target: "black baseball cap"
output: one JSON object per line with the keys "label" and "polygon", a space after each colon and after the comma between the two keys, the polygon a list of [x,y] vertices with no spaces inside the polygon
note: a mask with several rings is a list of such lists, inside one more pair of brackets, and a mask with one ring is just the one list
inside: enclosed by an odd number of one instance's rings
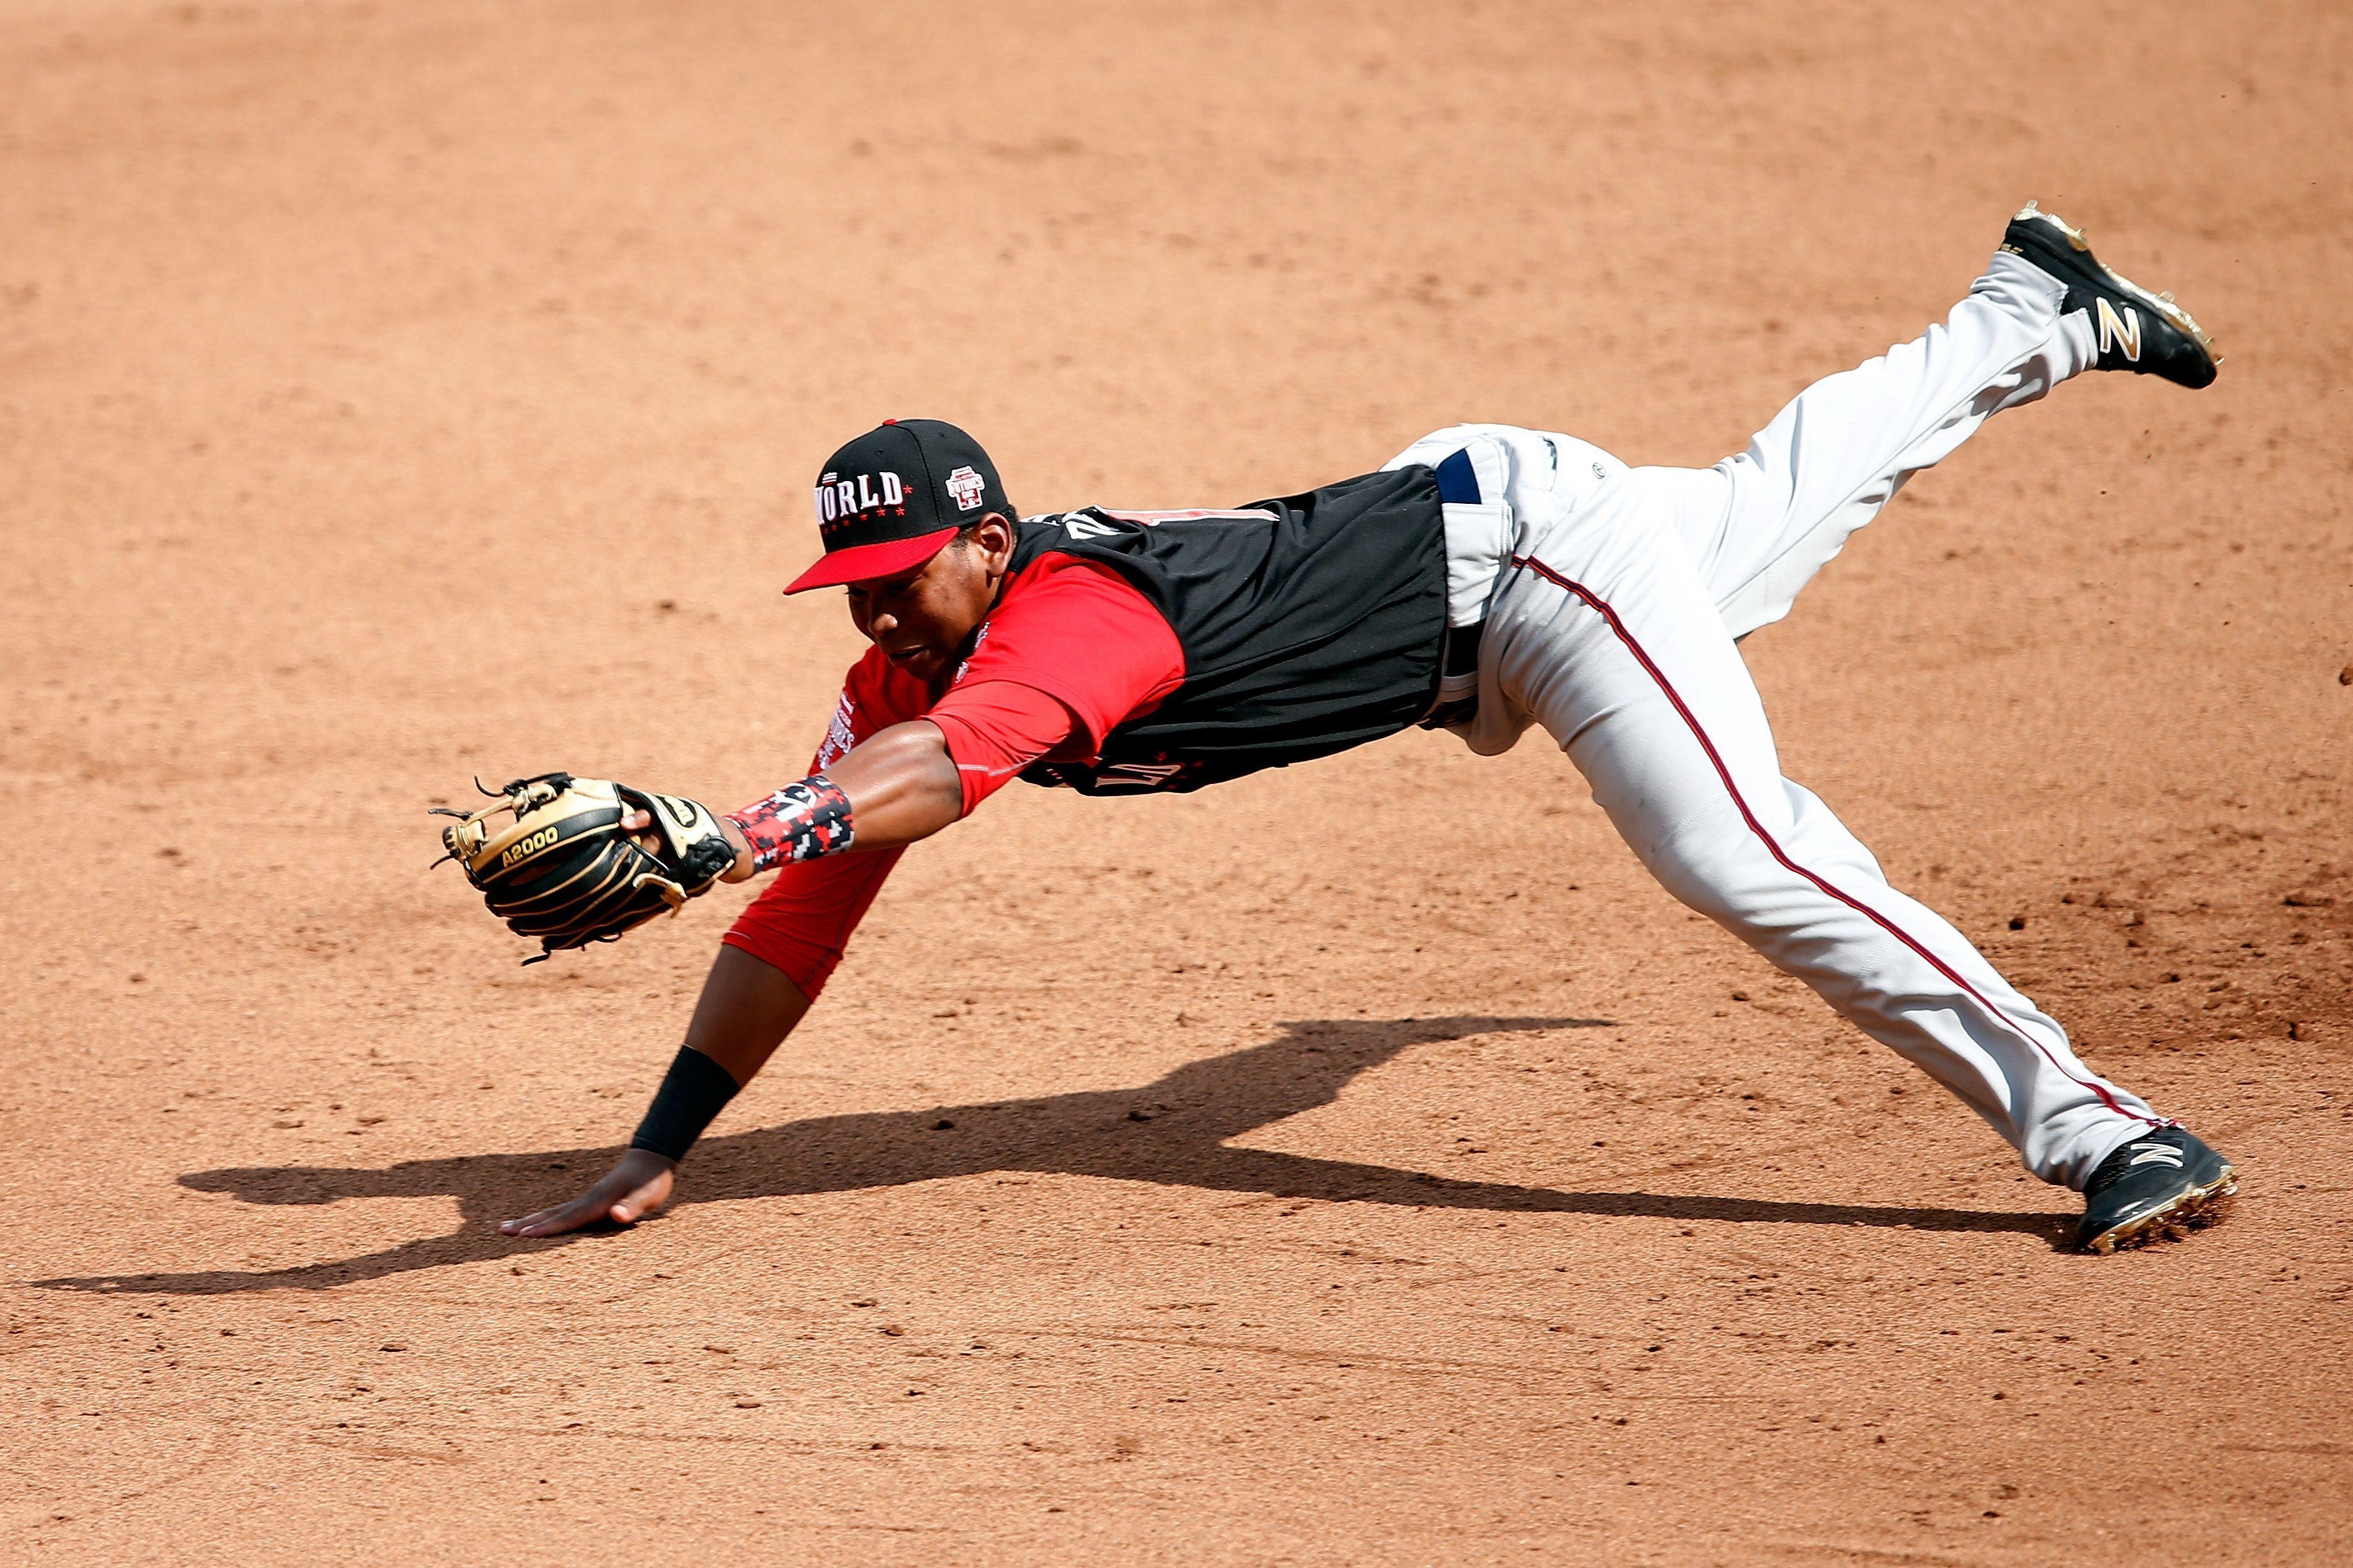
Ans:
{"label": "black baseball cap", "polygon": [[906,573],[921,566],[966,526],[993,512],[1010,520],[1015,517],[993,463],[979,444],[959,427],[934,419],[890,420],[840,447],[826,463],[813,492],[825,553],[784,590],[788,594]]}

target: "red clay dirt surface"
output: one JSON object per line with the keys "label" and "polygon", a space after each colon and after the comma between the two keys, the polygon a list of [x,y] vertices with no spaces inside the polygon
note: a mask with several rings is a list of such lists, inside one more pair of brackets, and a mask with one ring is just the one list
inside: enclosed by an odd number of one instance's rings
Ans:
{"label": "red clay dirt surface", "polygon": [[[9,1224],[0,1248],[0,1562],[317,1563],[2316,1563],[2353,1557],[2353,518],[2348,518],[2353,15],[2337,4],[845,5],[15,1],[0,24],[0,792],[17,847],[0,872]],[[2244,1191],[2222,1226],[2109,1260],[2067,1250],[2076,1199],[2036,1183],[1957,1102],[1651,885],[1540,734],[1495,762],[1425,733],[1186,798],[1099,802],[1018,787],[908,858],[808,1023],[689,1160],[674,1212],[629,1232],[519,1243],[494,1226],[580,1188],[629,1136],[743,888],[614,946],[532,967],[436,851],[427,804],[558,765],[735,805],[802,773],[858,642],[837,595],[778,596],[816,542],[807,489],[832,445],[885,415],[953,417],[991,446],[1021,507],[1222,505],[1365,471],[1429,427],[1472,416],[1570,429],[1638,462],[1709,463],[1796,391],[1941,317],[2029,196],[2087,227],[2105,258],[2196,309],[2230,357],[2210,393],[2096,376],[2010,416],[1922,479],[1748,652],[1793,774],[2077,1035],[2084,1055],[2236,1158]]]}

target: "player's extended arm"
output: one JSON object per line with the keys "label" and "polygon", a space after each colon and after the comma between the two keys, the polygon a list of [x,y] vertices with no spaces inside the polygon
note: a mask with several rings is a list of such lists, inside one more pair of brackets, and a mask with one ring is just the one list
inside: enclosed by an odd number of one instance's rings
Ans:
{"label": "player's extended arm", "polygon": [[[739,1087],[751,1079],[807,1011],[810,1002],[791,978],[765,962],[732,946],[722,946],[707,977],[686,1035],[686,1044]],[[677,1160],[652,1150],[632,1146],[606,1175],[575,1199],[502,1224],[500,1232],[507,1236],[544,1237],[566,1233],[604,1220],[629,1224],[658,1209],[670,1196]]]}
{"label": "player's extended arm", "polygon": [[[660,1207],[672,1194],[678,1160],[727,1099],[754,1077],[808,1009],[809,999],[786,973],[739,948],[724,945],[713,962],[687,1031],[685,1043],[633,1145],[608,1173],[578,1197],[501,1225],[501,1234],[522,1237],[558,1236],[601,1221],[630,1224]],[[884,729],[844,755],[823,779],[846,797],[857,849],[885,849],[929,836],[956,820],[964,806],[957,773],[936,726],[915,720]],[[739,858],[725,879],[743,880],[762,869],[742,819],[750,817],[752,834],[770,838],[756,807],[723,821]],[[632,830],[650,826],[649,819],[624,824]]]}

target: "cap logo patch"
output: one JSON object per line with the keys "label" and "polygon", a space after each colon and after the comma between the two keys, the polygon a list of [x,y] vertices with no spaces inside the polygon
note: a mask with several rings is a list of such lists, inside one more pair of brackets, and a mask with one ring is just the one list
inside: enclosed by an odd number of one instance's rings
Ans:
{"label": "cap logo patch", "polygon": [[900,474],[879,470],[845,479],[829,472],[822,477],[813,494],[821,530],[828,530],[872,516],[889,515],[895,509],[897,515],[904,515],[905,487]]}
{"label": "cap logo patch", "polygon": [[972,466],[956,467],[946,478],[944,487],[961,510],[967,512],[981,506],[986,482]]}

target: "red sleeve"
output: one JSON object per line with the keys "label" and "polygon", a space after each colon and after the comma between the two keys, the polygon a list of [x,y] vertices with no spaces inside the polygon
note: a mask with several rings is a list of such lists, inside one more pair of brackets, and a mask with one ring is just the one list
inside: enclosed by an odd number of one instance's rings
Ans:
{"label": "red sleeve", "polygon": [[748,952],[789,976],[807,998],[815,1000],[842,957],[847,942],[902,854],[902,847],[869,854],[850,853],[780,867],[769,886],[742,911],[722,942]]}
{"label": "red sleeve", "polygon": [[965,815],[1025,767],[1057,750],[1092,759],[1113,727],[1155,708],[1185,678],[1181,647],[1165,618],[1118,573],[1092,562],[1050,553],[1022,574],[987,622],[983,637],[949,690],[927,715],[941,730],[958,771]]}
{"label": "red sleeve", "polygon": [[[779,969],[813,1001],[839,963],[849,940],[902,851],[895,848],[873,853],[853,853],[781,866],[770,884],[743,910],[723,941]],[[919,715],[929,696],[918,683],[898,673],[877,650],[871,650],[850,671],[832,721],[808,771],[822,772],[856,744],[888,726]]]}
{"label": "red sleeve", "polygon": [[952,761],[956,764],[963,797],[963,812],[965,816],[1029,764],[1071,739],[1078,724],[1076,715],[1061,701],[1032,687],[1000,679],[960,686],[927,716],[942,731]]}
{"label": "red sleeve", "polygon": [[1090,755],[1117,724],[1150,711],[1185,680],[1184,653],[1170,625],[1140,592],[1111,568],[1076,557],[1049,553],[1023,573],[988,620],[981,640],[931,716],[957,715],[964,690],[994,682],[1011,682],[1044,693],[1067,709]]}

